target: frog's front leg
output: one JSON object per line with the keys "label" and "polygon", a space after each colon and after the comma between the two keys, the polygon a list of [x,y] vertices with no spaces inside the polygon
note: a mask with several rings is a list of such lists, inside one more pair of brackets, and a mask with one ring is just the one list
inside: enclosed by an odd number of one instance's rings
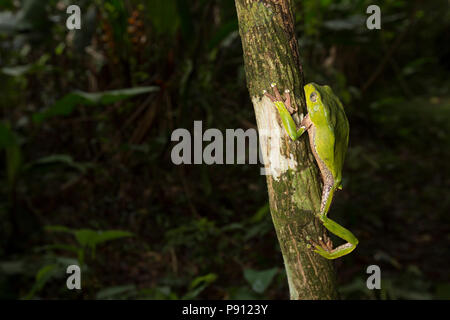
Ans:
{"label": "frog's front leg", "polygon": [[300,137],[307,129],[307,127],[302,125],[298,130],[291,114],[296,111],[291,104],[290,92],[287,88],[284,93],[284,100],[281,96],[279,92],[275,83],[272,83],[271,86],[275,95],[274,96],[270,94],[264,89],[263,94],[269,98],[274,104],[278,111],[284,127],[286,131],[291,138],[294,141]]}

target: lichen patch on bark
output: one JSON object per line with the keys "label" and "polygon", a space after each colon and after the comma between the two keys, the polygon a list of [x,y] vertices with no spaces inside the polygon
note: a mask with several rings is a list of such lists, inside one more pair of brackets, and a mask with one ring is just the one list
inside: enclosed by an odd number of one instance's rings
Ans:
{"label": "lichen patch on bark", "polygon": [[284,140],[287,136],[283,127],[278,123],[277,116],[277,110],[271,101],[266,97],[252,97],[252,100],[255,111],[257,122],[261,152],[263,156],[266,173],[266,175],[271,175],[274,180],[278,181],[281,175],[290,169],[295,171],[298,164],[292,151],[293,150],[287,150],[283,147],[285,144]]}

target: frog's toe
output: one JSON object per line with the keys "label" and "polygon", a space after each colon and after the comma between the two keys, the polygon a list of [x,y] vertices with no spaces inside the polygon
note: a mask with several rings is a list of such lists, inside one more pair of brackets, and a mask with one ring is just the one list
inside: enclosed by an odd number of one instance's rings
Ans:
{"label": "frog's toe", "polygon": [[271,86],[273,89],[273,91],[278,102],[279,101],[283,101],[283,100],[277,87],[277,85],[274,81],[271,85]]}
{"label": "frog's toe", "polygon": [[330,255],[330,252],[327,250],[318,245],[316,245],[314,249],[314,253],[315,252],[319,254],[324,257],[329,259]]}
{"label": "frog's toe", "polygon": [[268,97],[272,102],[275,102],[276,101],[276,97],[273,96],[266,91],[268,90],[263,90],[262,92],[264,96]]}

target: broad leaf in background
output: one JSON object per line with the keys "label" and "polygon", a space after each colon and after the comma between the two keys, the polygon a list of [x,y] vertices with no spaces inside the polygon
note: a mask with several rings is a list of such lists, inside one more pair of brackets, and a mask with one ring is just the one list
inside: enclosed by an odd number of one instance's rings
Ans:
{"label": "broad leaf in background", "polygon": [[270,269],[265,270],[261,271],[258,271],[250,269],[245,269],[244,272],[244,277],[249,283],[254,291],[258,293],[263,293],[268,287],[272,282],[274,277],[278,271],[277,267]]}
{"label": "broad leaf in background", "polygon": [[36,166],[42,165],[59,164],[65,165],[81,172],[81,173],[85,173],[90,164],[88,163],[79,163],[73,160],[73,159],[70,155],[58,154],[54,154],[56,155],[52,155],[41,158],[33,162],[32,162],[25,166],[24,170],[27,170]]}
{"label": "broad leaf in background", "polygon": [[100,291],[96,294],[96,299],[102,300],[111,299],[120,299],[120,298],[124,299],[136,294],[136,286],[134,285],[122,285],[124,286],[119,286],[109,287],[104,289]]}
{"label": "broad leaf in background", "polygon": [[95,6],[91,5],[87,10],[86,14],[84,14],[83,19],[83,27],[79,30],[75,31],[74,41],[74,45],[76,49],[77,49],[79,53],[83,53],[85,48],[90,44],[95,33],[96,27],[98,22],[97,19],[97,11]]}
{"label": "broad leaf in background", "polygon": [[42,0],[23,0],[21,9],[15,14],[9,11],[0,12],[0,33],[10,33],[27,31],[33,33],[43,33],[48,29],[51,24],[47,15],[46,5],[42,5]]}
{"label": "broad leaf in background", "polygon": [[84,247],[88,247],[93,248],[99,244],[112,240],[127,237],[133,236],[133,234],[129,232],[118,230],[96,231],[98,230],[86,229],[73,230],[60,226],[50,226],[46,228],[49,231],[57,231],[61,232],[72,233],[75,237],[80,245]]}
{"label": "broad leaf in background", "polygon": [[204,289],[217,279],[217,275],[213,273],[209,273],[209,274],[195,278],[191,283],[189,287],[189,291],[188,293],[184,295],[182,299],[187,300],[193,299],[197,297]]}
{"label": "broad leaf in background", "polygon": [[180,19],[179,14],[177,9],[177,5],[175,0],[152,0],[147,3],[148,15],[154,27],[159,33],[163,33],[169,35],[174,35],[178,28],[180,24]]}
{"label": "broad leaf in background", "polygon": [[238,36],[238,23],[237,19],[234,19],[222,25],[216,32],[208,44],[209,49],[212,49],[217,47],[221,44],[225,42],[230,36],[233,36],[233,39]]}
{"label": "broad leaf in background", "polygon": [[0,70],[3,73],[7,75],[15,77],[24,75],[29,72],[32,69],[33,65],[31,64],[27,64],[29,65],[22,65],[11,67],[5,67],[1,69]]}
{"label": "broad leaf in background", "polygon": [[77,105],[103,105],[110,104],[136,96],[142,94],[158,91],[160,87],[153,86],[148,87],[139,87],[92,93],[80,91],[75,91],[66,95],[61,99],[54,103],[52,106],[45,110],[37,113],[33,115],[33,121],[39,123],[48,118],[61,115],[66,116],[71,114]]}
{"label": "broad leaf in background", "polygon": [[84,249],[87,248],[92,250],[92,256],[96,255],[95,254],[95,250],[97,245],[120,238],[131,237],[135,235],[130,232],[119,230],[108,230],[104,231],[88,229],[71,229],[64,226],[46,226],[46,231],[56,232],[60,232],[72,234],[76,239],[80,247],[79,252],[80,256],[79,257],[80,262],[84,262]]}
{"label": "broad leaf in background", "polygon": [[[133,236],[133,233],[125,231],[117,230],[98,231],[94,231],[89,229],[84,229],[76,231],[75,235],[80,244],[84,244],[90,247],[95,247],[95,246],[109,241],[114,240],[121,238],[129,237]],[[87,236],[88,241],[84,242],[85,236]]]}
{"label": "broad leaf in background", "polygon": [[33,286],[29,293],[23,298],[25,299],[29,299],[33,298],[34,295],[44,287],[47,282],[55,276],[58,270],[58,265],[56,264],[51,264],[43,266],[38,272],[37,272],[34,285]]}

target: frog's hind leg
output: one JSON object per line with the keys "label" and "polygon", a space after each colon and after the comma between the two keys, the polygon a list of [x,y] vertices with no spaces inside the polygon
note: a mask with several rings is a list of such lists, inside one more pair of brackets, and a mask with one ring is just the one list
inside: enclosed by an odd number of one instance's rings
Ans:
{"label": "frog's hind leg", "polygon": [[332,250],[329,246],[316,246],[314,251],[318,253],[324,257],[328,259],[335,259],[345,255],[351,252],[355,249],[359,242],[357,238],[347,229],[343,227],[334,221],[325,217],[324,217],[322,221],[327,230],[339,237],[347,241],[347,243],[341,245]]}
{"label": "frog's hind leg", "polygon": [[[325,182],[323,188],[321,201],[320,214],[319,218],[321,219],[324,217],[326,217],[332,202],[334,193],[333,183],[333,179],[327,176],[323,177]],[[324,174],[327,175],[327,173]]]}
{"label": "frog's hind leg", "polygon": [[347,229],[327,217],[327,214],[331,205],[335,189],[334,185],[327,178],[329,177],[323,177],[325,182],[322,195],[321,212],[318,217],[322,222],[326,229],[333,234],[347,241],[348,242],[333,249],[331,242],[327,240],[319,246],[315,245],[315,251],[327,259],[335,259],[352,252],[356,248],[358,241],[356,237]]}

